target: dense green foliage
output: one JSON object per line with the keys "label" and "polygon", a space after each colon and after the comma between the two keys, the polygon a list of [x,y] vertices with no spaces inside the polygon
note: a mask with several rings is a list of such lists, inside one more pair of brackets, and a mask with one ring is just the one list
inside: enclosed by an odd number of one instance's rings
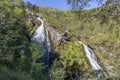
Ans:
{"label": "dense green foliage", "polygon": [[[90,10],[68,11],[64,11],[52,8],[38,7],[29,3],[25,3],[21,0],[1,0],[0,3],[0,7],[1,11],[0,16],[0,80],[54,80],[70,80],[77,79],[75,80],[83,79],[98,80],[92,76],[93,72],[88,64],[81,44],[78,43],[75,38],[77,38],[84,42],[84,43],[88,43],[90,45],[95,47],[96,49],[95,51],[100,59],[101,63],[105,62],[110,65],[114,66],[112,70],[115,70],[115,77],[118,77],[120,73],[119,68],[120,56],[119,52],[120,44],[119,46],[120,40],[120,20],[119,9],[120,5],[115,5],[103,6],[103,7]],[[32,35],[36,29],[39,24],[37,24],[33,22],[31,24],[31,19],[35,21],[35,16],[36,14],[42,16],[45,23],[50,23],[53,28],[58,30],[62,32],[66,32],[66,34],[70,36],[70,40],[62,43],[57,47],[57,52],[59,56],[54,59],[56,60],[51,60],[52,62],[47,73],[43,62],[43,58],[44,52],[45,52],[37,42],[32,42],[32,44],[30,43],[30,39]],[[100,49],[100,47],[103,47],[106,51],[103,53]],[[109,57],[109,54],[116,55],[115,59],[111,58],[115,56]],[[71,34],[67,33],[66,30],[68,30]],[[30,10],[27,13],[26,9]],[[112,77],[114,76],[109,76]]]}
{"label": "dense green foliage", "polygon": [[23,7],[27,6],[26,7],[29,5],[23,4],[25,3],[20,0],[1,0],[0,3],[1,12],[0,15],[1,16],[0,23],[0,80],[9,80],[7,79],[14,80],[33,80],[44,79],[44,78],[47,80],[47,78],[43,64],[43,62],[41,62],[36,63],[36,59],[41,59],[41,61],[42,61],[43,53],[44,53],[43,51],[37,43],[36,45],[36,42],[31,45],[30,44],[30,35],[31,35],[29,30],[31,26],[28,25],[30,25],[28,22],[28,16],[29,16],[26,12],[26,8]]}
{"label": "dense green foliage", "polygon": [[66,70],[67,75],[71,77],[69,78],[70,80],[75,79],[79,79],[78,76],[79,75],[83,76],[85,71],[86,73],[89,68],[87,67],[89,67],[86,60],[85,55],[82,53],[84,53],[82,47],[77,41],[74,41],[69,43],[63,44],[59,47],[60,52],[59,50],[60,54],[61,52],[60,56],[61,62]]}

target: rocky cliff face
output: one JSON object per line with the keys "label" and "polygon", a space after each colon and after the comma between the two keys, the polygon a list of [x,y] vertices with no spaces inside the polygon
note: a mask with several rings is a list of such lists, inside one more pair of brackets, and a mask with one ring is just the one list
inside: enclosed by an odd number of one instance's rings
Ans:
{"label": "rocky cliff face", "polygon": [[66,33],[59,31],[61,30],[58,30],[54,28],[49,24],[51,23],[47,23],[44,25],[45,27],[49,32],[51,43],[53,43],[52,48],[52,49],[56,49],[57,46],[61,44],[60,43],[63,41],[64,37],[64,34]]}
{"label": "rocky cliff face", "polygon": [[116,66],[116,63],[119,62],[115,59],[117,59],[117,56],[111,52],[107,51],[107,49],[105,47],[101,46],[97,47],[96,48],[98,57],[99,57],[102,64],[109,76],[110,77],[118,77],[119,76],[118,72],[119,74],[120,70],[116,70],[118,66]]}

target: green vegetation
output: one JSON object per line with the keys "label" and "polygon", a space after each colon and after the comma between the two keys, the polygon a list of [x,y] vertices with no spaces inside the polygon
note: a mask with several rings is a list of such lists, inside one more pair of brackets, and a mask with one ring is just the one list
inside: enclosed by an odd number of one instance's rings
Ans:
{"label": "green vegetation", "polygon": [[[29,3],[25,3],[21,0],[1,0],[0,3],[0,7],[1,11],[0,16],[0,80],[54,80],[69,80],[78,79],[98,80],[92,76],[93,72],[88,64],[81,44],[80,44],[73,38],[75,37],[79,39],[83,42],[95,47],[92,48],[96,48],[95,52],[96,52],[99,59],[105,68],[106,70],[107,68],[108,67],[104,66],[105,63],[109,65],[113,66],[114,73],[113,74],[115,75],[111,75],[108,77],[119,77],[120,71],[119,72],[120,58],[119,50],[120,46],[120,18],[119,9],[120,5],[115,4],[101,7],[102,8],[98,8],[90,10],[84,10],[64,11],[52,8],[38,7]],[[46,72],[45,67],[43,64],[43,60],[44,50],[39,46],[37,42],[30,43],[30,39],[32,35],[37,28],[40,24],[34,22],[36,17],[34,16],[39,15],[44,18],[43,19],[45,23],[50,23],[50,24],[53,28],[58,30],[63,33],[67,31],[64,30],[68,30],[72,35],[69,34],[70,38],[70,40],[68,41],[64,41],[56,48],[58,57],[55,57],[55,60],[51,60],[51,64],[48,70],[50,71]],[[27,13],[26,9],[30,10]],[[50,53],[53,54],[55,53]]]}
{"label": "green vegetation", "polygon": [[75,79],[73,78],[78,79],[80,79],[76,76],[80,75],[83,76],[85,71],[86,73],[87,71],[89,68],[89,67],[86,60],[85,55],[82,53],[84,53],[82,48],[81,44],[80,44],[76,41],[72,41],[74,42],[69,42],[65,44],[62,44],[59,48],[60,52],[59,50],[61,62],[66,70],[67,76],[70,76],[70,79]]}
{"label": "green vegetation", "polygon": [[[47,80],[48,77],[46,73],[45,74],[45,69],[43,65],[42,59],[44,51],[41,48],[36,42],[33,42],[31,46],[30,42],[30,36],[32,32],[31,27],[37,26],[36,24],[31,26],[28,25],[30,25],[29,21],[30,15],[29,16],[26,12],[26,10],[24,7],[28,5],[24,4],[21,0],[18,1],[14,0],[13,1],[7,0],[2,0],[1,2],[0,0],[0,5],[1,11],[0,16],[1,14],[0,21],[0,80],[35,80],[42,79]],[[40,59],[41,62],[36,62],[37,59]],[[31,14],[31,18],[33,17]]]}
{"label": "green vegetation", "polygon": [[[117,68],[119,69],[119,57],[116,56],[119,56],[119,52],[120,44],[119,46],[120,40],[120,20],[120,16],[119,11],[120,5],[118,4],[113,4],[111,5],[103,6],[100,8],[98,8],[90,10],[68,11],[64,11],[56,9],[40,7],[40,12],[45,19],[46,19],[45,21],[50,23],[54,25],[51,25],[56,28],[65,32],[65,30],[67,30],[72,33],[72,36],[75,37],[79,38],[81,41],[86,43],[92,46],[94,46],[95,49],[96,47],[96,51],[97,55],[102,63],[103,64],[105,63],[110,65],[113,66],[113,70]],[[115,76],[119,76],[120,71],[118,70],[114,72]],[[60,27],[59,28],[59,23],[62,26]],[[101,46],[104,49],[102,50],[101,51]],[[57,24],[53,24],[54,21]],[[53,22],[50,21],[51,18]],[[113,55],[114,57],[114,58],[112,57]],[[109,56],[112,55],[111,57]],[[112,76],[114,75],[109,75]]]}
{"label": "green vegetation", "polygon": [[51,80],[63,80],[67,77],[65,69],[62,64],[61,61],[58,60],[54,60],[54,62],[50,71],[50,76]]}

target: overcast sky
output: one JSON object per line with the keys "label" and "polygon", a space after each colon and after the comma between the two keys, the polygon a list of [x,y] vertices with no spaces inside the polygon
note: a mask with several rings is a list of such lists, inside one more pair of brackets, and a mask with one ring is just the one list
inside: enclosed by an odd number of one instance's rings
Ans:
{"label": "overcast sky", "polygon": [[[49,7],[56,8],[64,10],[66,10],[70,9],[70,5],[67,4],[67,0],[24,0],[25,2],[29,2],[33,4],[35,4],[39,6],[44,6]],[[90,7],[86,7],[86,9],[89,9],[101,6],[102,5],[98,5],[94,0],[94,2],[90,2],[91,7],[90,5]]]}

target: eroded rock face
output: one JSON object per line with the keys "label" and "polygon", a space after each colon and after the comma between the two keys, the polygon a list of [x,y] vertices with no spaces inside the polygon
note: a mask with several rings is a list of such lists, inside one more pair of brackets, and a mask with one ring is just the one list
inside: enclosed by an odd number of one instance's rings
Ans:
{"label": "eroded rock face", "polygon": [[97,57],[103,56],[101,57],[105,58],[103,59],[100,58],[100,60],[107,72],[110,77],[117,77],[118,75],[117,73],[116,75],[115,66],[114,64],[116,63],[114,63],[116,59],[116,56],[112,53],[107,51],[104,47],[100,46],[98,47],[100,54],[100,56]]}
{"label": "eroded rock face", "polygon": [[58,48],[56,47],[62,43],[60,42],[63,42],[65,38],[65,33],[53,28],[50,24],[51,23],[45,23],[45,25],[44,25],[47,30],[48,30],[50,39],[52,45],[50,46],[52,46],[52,50],[54,50]]}

